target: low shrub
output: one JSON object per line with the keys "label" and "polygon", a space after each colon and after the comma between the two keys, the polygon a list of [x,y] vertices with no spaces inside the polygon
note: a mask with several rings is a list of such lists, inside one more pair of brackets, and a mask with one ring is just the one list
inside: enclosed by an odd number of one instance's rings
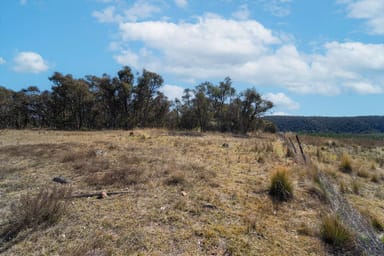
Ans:
{"label": "low shrub", "polygon": [[73,190],[68,186],[59,185],[57,186],[42,187],[39,192],[35,195],[29,193],[21,196],[19,200],[11,205],[11,210],[10,214],[7,218],[8,220],[3,230],[1,230],[1,241],[9,241],[16,237],[22,230],[30,228],[35,229],[40,226],[45,225],[49,226],[55,224],[64,214],[68,206],[68,201],[63,199],[69,198]]}
{"label": "low shrub", "polygon": [[289,179],[287,170],[284,168],[279,168],[273,175],[271,179],[271,183],[269,189],[269,194],[276,199],[280,201],[287,201],[293,197],[293,186],[290,180]]}
{"label": "low shrub", "polygon": [[322,219],[322,222],[320,231],[321,237],[323,241],[336,247],[343,247],[349,245],[353,240],[353,236],[351,232],[345,227],[339,219],[339,218],[333,215],[328,215]]}

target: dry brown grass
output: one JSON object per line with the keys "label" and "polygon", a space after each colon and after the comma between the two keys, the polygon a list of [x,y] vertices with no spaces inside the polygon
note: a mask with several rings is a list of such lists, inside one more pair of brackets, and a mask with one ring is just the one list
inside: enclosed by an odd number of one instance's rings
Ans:
{"label": "dry brown grass", "polygon": [[[71,181],[74,192],[81,193],[105,190],[109,192],[124,190],[127,194],[109,196],[105,199],[87,198],[69,200],[71,207],[59,221],[45,229],[41,229],[29,234],[2,254],[5,255],[195,255],[326,255],[326,251],[317,229],[320,225],[321,212],[328,209],[321,188],[314,183],[312,171],[297,165],[293,158],[287,158],[285,145],[274,135],[263,134],[247,137],[237,137],[227,134],[209,134],[172,132],[156,129],[133,130],[133,136],[127,131],[81,132],[43,131],[21,131],[5,130],[0,135],[0,161],[4,162],[0,183],[0,213],[9,214],[11,202],[17,202],[19,196],[31,190],[36,191],[57,176],[62,176]],[[303,138],[304,150],[320,170],[334,174],[334,180],[350,185],[355,177],[360,185],[359,194],[347,194],[350,201],[364,208],[368,206],[378,212],[377,219],[383,220],[384,215],[380,211],[382,204],[379,195],[381,183],[371,182],[367,179],[337,171],[340,163],[339,156],[345,151],[357,162],[375,162],[384,154],[383,150],[370,151],[360,148],[358,155],[345,142],[326,145],[326,139],[313,145]],[[268,196],[270,177],[279,166],[286,166],[290,171],[289,177],[295,189],[295,196],[289,203],[277,204]],[[369,170],[371,176],[376,175],[380,181],[384,173],[378,163],[375,170]],[[321,151],[321,157],[317,157],[319,147],[324,147]],[[222,147],[225,142],[229,147]]]}

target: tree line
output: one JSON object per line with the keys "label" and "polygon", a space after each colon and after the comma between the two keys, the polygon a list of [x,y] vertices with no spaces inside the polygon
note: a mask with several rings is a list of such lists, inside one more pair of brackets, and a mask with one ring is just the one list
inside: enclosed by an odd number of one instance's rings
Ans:
{"label": "tree line", "polygon": [[217,85],[207,82],[201,83],[193,89],[185,89],[181,99],[170,100],[159,90],[164,81],[161,75],[144,69],[136,79],[130,67],[124,66],[114,77],[104,74],[100,77],[92,75],[88,75],[83,78],[75,78],[70,74],[64,75],[56,71],[49,79],[52,84],[51,90],[40,91],[38,87],[32,86],[15,92],[0,85],[0,128],[15,128],[19,129],[32,128],[69,129],[73,130],[88,129],[131,129],[137,127],[164,127],[174,129],[199,130],[203,132],[208,130],[225,132],[244,133],[261,128],[266,130],[273,131],[275,127],[269,122],[264,122],[260,117],[273,107],[273,103],[262,98],[260,94],[253,88],[237,94],[230,78],[226,78]]}

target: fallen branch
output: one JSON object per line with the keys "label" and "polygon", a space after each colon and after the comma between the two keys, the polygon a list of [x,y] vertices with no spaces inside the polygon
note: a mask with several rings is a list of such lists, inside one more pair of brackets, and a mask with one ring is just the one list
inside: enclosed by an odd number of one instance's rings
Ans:
{"label": "fallen branch", "polygon": [[[103,190],[102,192],[86,193],[82,194],[72,195],[69,197],[67,198],[82,198],[95,197],[102,198]],[[106,193],[107,195],[108,196],[121,194],[125,194],[134,193],[131,191],[117,191],[115,192],[110,192]]]}

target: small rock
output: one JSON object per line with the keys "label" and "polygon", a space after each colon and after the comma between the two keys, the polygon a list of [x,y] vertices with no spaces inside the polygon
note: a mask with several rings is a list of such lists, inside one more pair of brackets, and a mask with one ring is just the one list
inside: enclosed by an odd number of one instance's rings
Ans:
{"label": "small rock", "polygon": [[223,145],[222,143],[222,147],[227,148],[229,147],[229,144],[228,143],[224,143]]}
{"label": "small rock", "polygon": [[65,184],[69,183],[66,179],[59,177],[55,177],[51,180],[53,181],[61,184]]}
{"label": "small rock", "polygon": [[217,206],[214,205],[209,203],[206,203],[202,205],[204,207],[202,208],[216,209],[217,209]]}
{"label": "small rock", "polygon": [[99,199],[104,199],[108,197],[107,192],[106,191],[102,191],[99,197]]}
{"label": "small rock", "polygon": [[94,152],[96,156],[101,156],[105,154],[105,152],[103,150],[99,149],[95,150]]}
{"label": "small rock", "polygon": [[181,195],[184,196],[188,195],[187,194],[185,191],[181,191]]}

